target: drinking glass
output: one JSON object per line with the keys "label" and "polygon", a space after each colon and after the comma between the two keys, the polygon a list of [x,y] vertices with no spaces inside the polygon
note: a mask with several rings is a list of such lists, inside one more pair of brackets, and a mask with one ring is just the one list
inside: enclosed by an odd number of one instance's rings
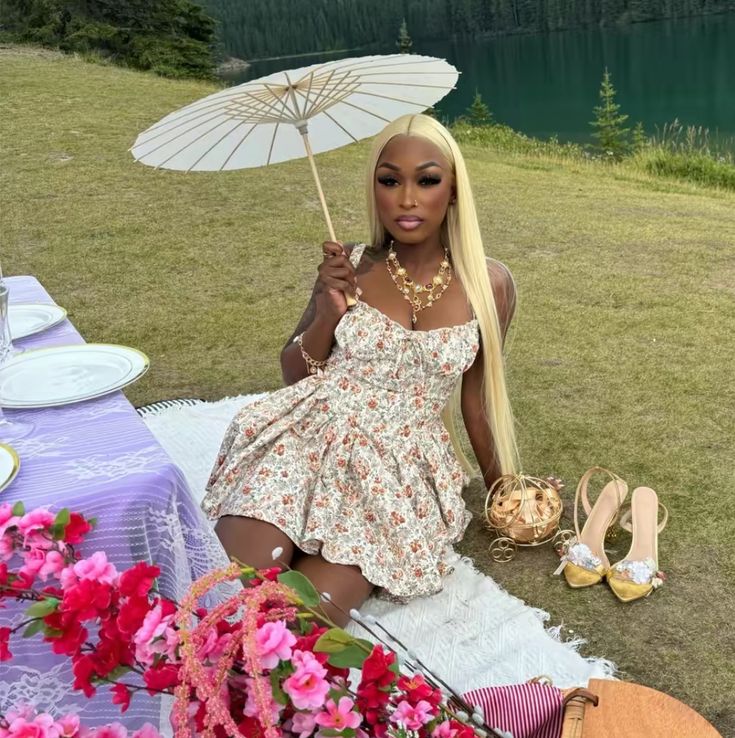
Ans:
{"label": "drinking glass", "polygon": [[[9,291],[7,286],[0,276],[0,370],[13,354],[13,350],[8,313],[8,303]],[[12,420],[3,413],[0,397],[0,442],[8,442],[28,436],[34,429],[34,425],[28,421]]]}

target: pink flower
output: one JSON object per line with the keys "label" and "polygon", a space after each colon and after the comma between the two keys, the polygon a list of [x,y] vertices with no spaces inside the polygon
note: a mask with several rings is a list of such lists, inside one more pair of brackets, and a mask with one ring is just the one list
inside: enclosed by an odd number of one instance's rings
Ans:
{"label": "pink flower", "polygon": [[314,720],[319,726],[339,731],[341,731],[347,728],[354,729],[360,725],[361,717],[353,710],[354,704],[353,700],[346,696],[342,696],[336,705],[333,699],[328,700],[324,706],[324,711],[319,713]]}
{"label": "pink flower", "polygon": [[17,706],[7,712],[5,716],[6,722],[9,724],[18,718],[22,718],[28,720],[34,717],[36,713],[35,709],[32,705],[26,704],[15,705]]}
{"label": "pink flower", "polygon": [[75,586],[79,581],[74,571],[73,565],[69,565],[62,570],[59,575],[59,579],[62,589],[66,590]]}
{"label": "pink flower", "polygon": [[8,503],[2,503],[0,506],[0,535],[4,535],[7,529],[10,528],[15,527],[20,519],[19,517],[12,514],[12,508],[13,506]]}
{"label": "pink flower", "polygon": [[292,662],[296,667],[296,671],[283,682],[283,690],[290,696],[293,704],[298,709],[309,709],[318,708],[323,705],[330,687],[328,683],[324,678],[327,673],[325,669],[312,653],[295,650],[292,656]]}
{"label": "pink flower", "polygon": [[308,736],[312,734],[316,725],[315,718],[313,714],[309,712],[296,712],[292,718],[291,733],[298,734],[298,738],[308,738]]}
{"label": "pink flower", "polygon": [[131,734],[130,738],[161,738],[161,736],[157,729],[150,723],[145,723],[141,728]]}
{"label": "pink flower", "polygon": [[296,638],[287,628],[283,620],[273,622],[267,622],[260,627],[255,634],[257,653],[261,660],[261,664],[264,669],[274,669],[281,660],[288,660],[291,656],[291,648],[296,642]]}
{"label": "pink flower", "polygon": [[63,542],[54,542],[48,534],[46,529],[36,531],[32,531],[25,536],[23,542],[25,546],[31,549],[40,549],[47,550],[52,548],[56,545],[63,548],[64,546]]}
{"label": "pink flower", "polygon": [[53,718],[47,714],[43,713],[30,720],[23,717],[18,717],[9,724],[7,735],[11,738],[58,738],[58,733]]}
{"label": "pink flower", "polygon": [[127,729],[122,724],[115,722],[110,724],[97,728],[89,732],[85,738],[127,738]]}
{"label": "pink flower", "polygon": [[45,560],[42,566],[38,572],[38,575],[42,581],[46,581],[49,576],[56,576],[62,571],[65,565],[64,557],[58,551],[52,550],[46,553]]}
{"label": "pink flower", "polygon": [[226,633],[219,635],[213,628],[207,634],[205,640],[197,652],[197,659],[203,662],[208,658],[212,660],[216,659],[221,656],[227,646],[232,639],[232,634]]}
{"label": "pink flower", "polygon": [[450,720],[445,720],[437,725],[434,729],[431,734],[432,738],[453,738],[456,734],[456,729],[452,728]]}
{"label": "pink flower", "polygon": [[22,576],[24,575],[29,577],[30,579],[34,579],[36,575],[42,567],[45,561],[46,555],[45,551],[37,548],[33,548],[23,554],[24,562],[18,573]]}
{"label": "pink flower", "polygon": [[75,575],[81,580],[95,580],[103,584],[113,584],[117,576],[117,572],[113,564],[108,561],[105,553],[101,551],[96,551],[92,556],[87,559],[83,559],[74,564],[73,570]]}
{"label": "pink flower", "polygon": [[178,643],[178,634],[171,626],[174,614],[164,616],[162,607],[160,603],[147,613],[141,626],[132,638],[136,646],[135,658],[144,665],[152,664],[156,654],[166,654],[170,660],[175,657],[175,650]]}
{"label": "pink flower", "polygon": [[400,702],[390,719],[393,722],[399,723],[409,730],[417,730],[434,718],[432,705],[428,702],[424,700],[420,700],[414,707],[406,700]]}
{"label": "pink flower", "polygon": [[56,722],[56,728],[59,734],[60,738],[73,738],[78,734],[80,726],[80,721],[78,716],[73,714],[69,714],[59,718]]}
{"label": "pink flower", "polygon": [[14,543],[12,538],[9,534],[5,534],[0,537],[0,557],[3,561],[7,561],[13,556],[14,550]]}
{"label": "pink flower", "polygon": [[42,508],[38,508],[23,515],[20,519],[17,524],[20,531],[24,537],[24,541],[27,540],[28,536],[35,531],[39,531],[48,529],[54,523],[55,515],[46,509]]}

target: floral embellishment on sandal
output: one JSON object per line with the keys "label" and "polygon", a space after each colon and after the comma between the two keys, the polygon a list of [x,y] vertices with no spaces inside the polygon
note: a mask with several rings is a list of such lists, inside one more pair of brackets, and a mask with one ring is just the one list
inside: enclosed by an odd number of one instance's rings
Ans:
{"label": "floral embellishment on sandal", "polygon": [[652,559],[648,558],[643,560],[634,560],[624,559],[614,565],[611,569],[618,578],[630,581],[636,584],[643,585],[650,584],[655,588],[662,585],[665,579],[664,572],[657,571],[656,564]]}
{"label": "floral embellishment on sandal", "polygon": [[577,566],[594,571],[602,564],[601,559],[593,554],[590,548],[585,544],[577,542],[575,537],[566,546],[561,558],[566,561]]}

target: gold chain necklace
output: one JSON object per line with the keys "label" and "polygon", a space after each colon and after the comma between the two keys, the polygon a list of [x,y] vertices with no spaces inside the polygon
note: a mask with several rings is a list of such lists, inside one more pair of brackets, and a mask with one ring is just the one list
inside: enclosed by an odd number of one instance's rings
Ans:
{"label": "gold chain necklace", "polygon": [[[417,313],[423,309],[431,307],[446,291],[452,279],[452,273],[448,251],[445,246],[444,256],[437,274],[433,277],[432,282],[425,285],[417,284],[408,276],[405,268],[401,266],[393,249],[393,242],[391,242],[386,260],[387,269],[396,286],[412,307],[412,324],[417,323]],[[425,296],[426,302],[422,301]]]}

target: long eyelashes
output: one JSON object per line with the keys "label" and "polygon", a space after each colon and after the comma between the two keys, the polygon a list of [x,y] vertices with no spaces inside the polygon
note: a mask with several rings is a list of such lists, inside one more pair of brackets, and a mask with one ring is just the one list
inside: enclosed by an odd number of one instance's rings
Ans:
{"label": "long eyelashes", "polygon": [[[424,186],[434,186],[440,184],[442,180],[438,177],[429,175],[424,175],[418,181],[419,185]],[[384,176],[378,177],[378,182],[383,185],[389,187],[393,187],[399,184],[398,180],[392,176],[388,175]]]}

